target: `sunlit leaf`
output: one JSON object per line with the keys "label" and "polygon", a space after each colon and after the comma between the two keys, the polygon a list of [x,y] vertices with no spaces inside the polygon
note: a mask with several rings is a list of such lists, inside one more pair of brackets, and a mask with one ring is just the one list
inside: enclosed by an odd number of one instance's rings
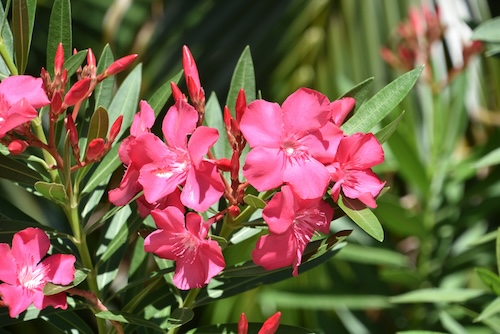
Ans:
{"label": "sunlit leaf", "polygon": [[89,128],[87,137],[87,141],[89,142],[96,138],[100,138],[104,139],[107,137],[109,124],[108,112],[105,108],[101,106],[95,110],[92,116],[89,124]]}
{"label": "sunlit leaf", "polygon": [[[95,108],[99,108],[101,106],[108,109],[112,99],[112,95],[115,81],[115,76],[110,76],[99,83],[96,87],[94,91],[95,103]],[[115,59],[110,48],[109,44],[106,44],[99,58],[97,65],[97,73],[103,73]]]}
{"label": "sunlit leaf", "polygon": [[339,207],[362,229],[371,236],[375,239],[381,242],[384,238],[384,233],[381,225],[378,219],[375,215],[370,209],[366,208],[357,209],[353,209],[352,201],[345,197],[340,196],[338,202]]}
{"label": "sunlit leaf", "polygon": [[67,196],[64,185],[57,183],[50,183],[42,181],[39,181],[34,184],[35,189],[45,197],[53,202],[62,204],[66,203]]}
{"label": "sunlit leaf", "polygon": [[249,194],[244,197],[244,202],[254,208],[259,209],[263,209],[266,205],[267,203],[263,200],[257,196],[250,194]]}
{"label": "sunlit leaf", "polygon": [[57,48],[60,42],[63,44],[65,57],[69,57],[72,53],[72,33],[71,10],[71,4],[70,0],[55,0],[52,8],[49,25],[47,45],[47,69],[49,73],[53,73],[54,69],[54,60]]}
{"label": "sunlit leaf", "polygon": [[256,96],[255,79],[254,66],[249,46],[247,46],[242,53],[235,68],[231,81],[226,103],[234,118],[235,114],[235,106],[237,97],[240,89],[244,89],[246,98],[247,104],[255,100]]}
{"label": "sunlit leaf", "polygon": [[475,40],[479,40],[487,42],[496,42],[496,43],[500,42],[500,18],[497,17],[486,21],[482,23],[474,29],[471,39]]}
{"label": "sunlit leaf", "polygon": [[500,276],[484,268],[475,268],[475,271],[478,275],[483,283],[487,286],[498,296],[500,296]]}
{"label": "sunlit leaf", "polygon": [[386,86],[374,96],[360,107],[357,111],[347,122],[342,125],[342,128],[347,135],[357,132],[368,132],[395,108],[411,90],[423,70],[423,66],[421,66],[399,77]]}
{"label": "sunlit leaf", "polygon": [[182,307],[184,308],[178,308],[173,311],[170,315],[167,322],[167,329],[171,329],[179,327],[188,322],[192,320],[194,316],[194,312],[191,309]]}
{"label": "sunlit leaf", "polygon": [[455,302],[460,303],[479,296],[485,293],[484,291],[479,289],[449,289],[430,288],[426,289],[423,289],[412,291],[396,296],[390,298],[390,301],[394,303],[432,303],[451,302]]}

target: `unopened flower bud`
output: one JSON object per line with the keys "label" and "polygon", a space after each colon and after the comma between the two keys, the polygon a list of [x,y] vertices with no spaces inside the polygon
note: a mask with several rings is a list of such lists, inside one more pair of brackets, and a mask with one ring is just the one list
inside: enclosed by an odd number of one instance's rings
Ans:
{"label": "unopened flower bud", "polygon": [[18,140],[14,140],[8,145],[8,149],[11,154],[16,155],[23,153],[29,145],[26,141],[17,139]]}
{"label": "unopened flower bud", "polygon": [[238,123],[239,124],[246,108],[247,103],[246,102],[246,96],[243,88],[241,88],[238,94],[236,101],[235,111],[237,124]]}
{"label": "unopened flower bud", "polygon": [[60,91],[55,91],[52,97],[50,105],[50,113],[54,120],[57,120],[57,117],[61,114],[64,109],[62,109],[62,97]]}
{"label": "unopened flower bud", "polygon": [[86,156],[86,161],[92,161],[98,159],[102,154],[104,150],[105,146],[105,144],[104,139],[100,138],[96,138],[91,141],[88,145]]}
{"label": "unopened flower bud", "polygon": [[277,312],[266,320],[261,328],[259,332],[259,334],[274,334],[277,330],[278,329],[281,316],[281,312]]}
{"label": "unopened flower bud", "polygon": [[[228,213],[233,217],[237,217],[241,212],[240,208],[236,205],[231,205],[228,209]],[[238,330],[239,328],[239,323],[238,325]]]}
{"label": "unopened flower bud", "polygon": [[117,119],[115,120],[110,129],[108,136],[108,141],[110,144],[115,140],[119,133],[121,129],[123,119],[123,115],[119,115]]}
{"label": "unopened flower bud", "polygon": [[86,98],[90,87],[91,82],[89,78],[85,78],[75,83],[66,94],[64,99],[64,103],[68,106],[71,106]]}
{"label": "unopened flower bud", "polygon": [[248,330],[248,321],[246,317],[245,313],[242,313],[239,320],[238,325],[238,334],[247,334]]}
{"label": "unopened flower bud", "polygon": [[56,52],[54,62],[54,72],[55,76],[58,76],[62,74],[64,63],[64,51],[63,44],[61,43],[59,43]]}
{"label": "unopened flower bud", "polygon": [[96,59],[91,48],[89,48],[87,54],[87,65],[95,67],[96,65]]}
{"label": "unopened flower bud", "polygon": [[171,89],[174,100],[175,101],[181,99],[186,102],[187,102],[187,98],[186,97],[181,91],[177,85],[173,82],[170,82]]}
{"label": "unopened flower bud", "polygon": [[226,158],[222,158],[218,160],[216,160],[214,161],[215,165],[221,170],[227,172],[231,170],[231,160],[230,160]]}
{"label": "unopened flower bud", "polygon": [[189,95],[193,98],[192,91],[196,96],[201,86],[198,71],[196,64],[192,55],[188,47],[184,45],[183,48],[183,67],[186,80],[186,84],[189,86],[188,78],[191,77],[193,81],[192,86],[193,91],[189,90]]}
{"label": "unopened flower bud", "polygon": [[114,75],[124,70],[134,62],[138,55],[136,54],[133,54],[126,56],[119,59],[112,63],[105,71],[105,77],[109,76]]}
{"label": "unopened flower bud", "polygon": [[72,117],[69,113],[66,118],[66,129],[69,133],[69,139],[70,143],[73,148],[78,147],[78,134],[76,126]]}

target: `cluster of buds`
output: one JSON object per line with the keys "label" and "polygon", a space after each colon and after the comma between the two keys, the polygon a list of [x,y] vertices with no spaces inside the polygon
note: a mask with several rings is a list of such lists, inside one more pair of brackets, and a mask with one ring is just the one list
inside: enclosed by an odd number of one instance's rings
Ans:
{"label": "cluster of buds", "polygon": [[395,52],[387,47],[383,47],[380,52],[382,57],[390,66],[403,71],[408,71],[422,64],[426,64],[422,78],[431,84],[437,90],[442,89],[456,77],[459,73],[463,71],[468,64],[472,56],[481,52],[483,48],[482,43],[475,41],[469,43],[465,43],[462,47],[462,55],[463,63],[460,68],[450,68],[443,82],[435,83],[435,79],[432,72],[431,54],[433,45],[442,41],[446,27],[441,21],[438,6],[434,11],[424,5],[421,10],[414,8],[410,8],[408,14],[408,20],[400,23],[396,30],[396,39]]}
{"label": "cluster of buds", "polygon": [[[99,160],[108,152],[120,131],[123,117],[118,117],[112,125],[106,138],[94,138],[89,141],[85,150],[85,155],[82,160],[79,144],[79,138],[76,125],[78,113],[83,102],[90,97],[98,84],[108,77],[124,70],[136,59],[137,55],[130,55],[113,62],[103,73],[97,74],[96,58],[90,48],[87,52],[86,66],[77,69],[77,81],[66,90],[69,83],[68,71],[64,66],[65,59],[63,45],[59,44],[56,51],[54,61],[54,72],[52,78],[48,71],[42,68],[41,73],[41,78],[34,78],[30,76],[21,76],[9,77],[2,82],[0,88],[1,101],[4,106],[0,110],[0,122],[5,125],[0,133],[0,142],[8,147],[11,154],[21,154],[30,146],[41,148],[48,152],[54,158],[55,164],[50,168],[62,169],[65,162],[57,150],[56,135],[56,122],[63,118],[76,165],[71,167],[72,171]],[[49,105],[49,120],[48,139],[39,136],[39,132],[33,130],[29,122],[39,116],[36,109]]]}

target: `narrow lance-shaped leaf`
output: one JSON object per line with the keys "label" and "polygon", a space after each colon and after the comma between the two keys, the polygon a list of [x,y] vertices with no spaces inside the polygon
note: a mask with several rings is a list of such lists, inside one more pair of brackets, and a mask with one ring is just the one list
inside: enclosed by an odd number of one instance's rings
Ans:
{"label": "narrow lance-shaped leaf", "polygon": [[82,64],[83,62],[86,57],[88,51],[86,50],[82,50],[66,59],[64,63],[64,68],[67,69],[67,73],[68,77],[71,77]]}
{"label": "narrow lance-shaped leaf", "polygon": [[247,103],[249,103],[256,99],[256,95],[255,76],[253,63],[249,46],[246,46],[238,61],[232,77],[226,103],[234,118],[235,116],[235,106],[237,97],[240,89],[244,88]]}
{"label": "narrow lance-shaped leaf", "polygon": [[31,34],[29,13],[28,4],[33,2],[26,0],[19,0],[17,1],[13,1],[12,8],[12,29],[14,40],[14,46],[16,63],[19,74],[23,74],[27,64],[31,40]]}
{"label": "narrow lance-shaped leaf", "polygon": [[4,155],[0,153],[0,178],[3,178],[18,182],[29,185],[34,185],[36,182],[41,180],[43,178],[37,172],[23,164]]}
{"label": "narrow lance-shaped leaf", "polygon": [[492,316],[500,313],[500,297],[495,298],[492,302],[488,304],[478,317],[474,319],[474,322],[477,322],[482,321]]}
{"label": "narrow lance-shaped leaf", "polygon": [[[0,24],[4,23],[2,28],[1,26],[0,28],[2,32],[0,38],[1,36],[1,42],[6,50],[11,59],[14,59],[14,55],[13,38],[12,32],[8,24],[7,17],[5,17],[5,13],[4,8],[2,3],[0,1]],[[4,57],[0,57],[0,80],[8,76],[10,72],[3,58]]]}
{"label": "narrow lance-shaped leaf", "polygon": [[174,77],[167,81],[159,88],[153,94],[148,100],[149,104],[157,117],[160,112],[165,105],[168,99],[172,93],[170,84],[171,82],[178,83],[183,73],[182,69],[181,71],[177,73]]}
{"label": "narrow lance-shaped leaf", "polygon": [[72,54],[72,33],[71,10],[71,5],[70,0],[55,0],[52,8],[49,25],[47,45],[47,69],[49,73],[53,73],[54,67],[54,60],[57,48],[59,43],[63,43],[64,53],[67,58]]}
{"label": "narrow lance-shaped leaf", "polygon": [[497,17],[486,21],[482,23],[477,27],[474,30],[471,38],[474,40],[482,40],[482,41],[498,43],[500,42],[500,18]]}
{"label": "narrow lance-shaped leaf", "polygon": [[[96,87],[94,91],[95,103],[95,108],[99,108],[101,106],[108,108],[111,102],[112,98],[113,88],[115,80],[115,76],[110,76],[99,83]],[[103,73],[110,64],[114,62],[114,57],[110,48],[109,44],[106,44],[100,56],[97,66],[97,73]]]}
{"label": "narrow lance-shaped leaf", "polygon": [[109,123],[109,119],[107,110],[103,107],[99,107],[99,108],[95,110],[90,121],[88,134],[87,137],[87,141],[89,142],[97,138],[101,138],[105,139],[108,133]]}
{"label": "narrow lance-shaped leaf", "polygon": [[345,123],[341,127],[347,135],[357,132],[369,132],[370,129],[378,123],[396,107],[409,92],[416,82],[423,69],[423,65],[399,77],[386,86],[374,96],[360,107],[356,113]]}
{"label": "narrow lance-shaped leaf", "polygon": [[356,101],[356,109],[360,109],[359,108],[365,101],[373,85],[374,78],[373,77],[365,80],[357,85],[342,96],[343,97],[351,97],[355,99]]}
{"label": "narrow lance-shaped leaf", "polygon": [[375,135],[377,139],[381,144],[387,141],[396,130],[401,121],[403,117],[405,112],[403,111],[402,111],[399,116],[386,126],[375,134]]}
{"label": "narrow lance-shaped leaf", "polygon": [[339,206],[358,226],[371,236],[378,241],[383,241],[384,237],[384,233],[381,225],[374,213],[370,209],[366,208],[359,210],[352,208],[351,201],[347,198],[340,196],[338,202]]}

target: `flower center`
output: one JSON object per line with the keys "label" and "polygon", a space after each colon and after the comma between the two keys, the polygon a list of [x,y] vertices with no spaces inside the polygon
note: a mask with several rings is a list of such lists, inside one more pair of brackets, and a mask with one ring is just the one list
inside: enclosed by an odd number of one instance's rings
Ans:
{"label": "flower center", "polygon": [[304,152],[305,154],[305,148],[301,143],[296,140],[292,139],[288,139],[283,142],[282,147],[283,150],[286,156],[290,157],[302,155]]}
{"label": "flower center", "polygon": [[47,276],[49,269],[45,266],[41,265],[37,265],[33,263],[33,259],[31,257],[23,264],[25,265],[18,269],[18,277],[19,283],[23,286],[28,289],[33,289],[40,288],[44,286],[47,280]]}
{"label": "flower center", "polygon": [[188,167],[189,165],[189,161],[185,160],[183,161],[176,161],[172,163],[164,168],[159,168],[155,173],[158,177],[163,178],[169,178],[175,175],[183,173]]}
{"label": "flower center", "polygon": [[185,262],[192,263],[196,257],[196,253],[198,244],[197,240],[189,233],[179,233],[176,238],[176,240],[173,246],[172,251],[176,256],[180,258],[180,257],[184,258]]}

